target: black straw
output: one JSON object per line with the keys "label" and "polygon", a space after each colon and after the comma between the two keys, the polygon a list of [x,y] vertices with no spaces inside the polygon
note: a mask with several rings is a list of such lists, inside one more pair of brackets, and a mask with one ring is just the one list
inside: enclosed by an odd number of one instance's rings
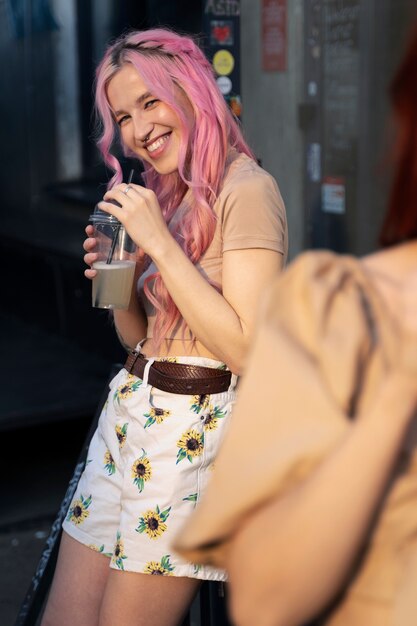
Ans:
{"label": "black straw", "polygon": [[[106,262],[106,264],[111,264],[117,241],[121,225],[120,221],[115,229],[111,246]],[[134,169],[131,169],[128,179],[127,186],[131,183],[134,173]]]}

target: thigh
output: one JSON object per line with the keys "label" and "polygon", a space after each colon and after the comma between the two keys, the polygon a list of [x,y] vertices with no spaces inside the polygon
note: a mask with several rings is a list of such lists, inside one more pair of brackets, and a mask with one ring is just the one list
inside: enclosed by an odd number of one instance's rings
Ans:
{"label": "thigh", "polygon": [[97,626],[100,609],[109,572],[109,558],[91,549],[75,540],[64,532],[62,537],[56,569],[47,604],[40,626]]}
{"label": "thigh", "polygon": [[176,626],[181,623],[199,587],[200,582],[191,578],[168,576],[155,576],[144,574],[111,570],[107,582],[100,615],[99,626],[152,626]]}

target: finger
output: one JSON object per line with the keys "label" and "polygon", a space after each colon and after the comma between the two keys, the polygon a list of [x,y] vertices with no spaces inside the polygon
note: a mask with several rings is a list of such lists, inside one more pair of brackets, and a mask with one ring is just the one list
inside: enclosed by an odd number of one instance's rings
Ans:
{"label": "finger", "polygon": [[84,261],[87,265],[91,266],[92,264],[98,260],[98,254],[96,253],[89,253],[85,255],[84,256]]}
{"label": "finger", "polygon": [[86,252],[90,252],[97,244],[97,242],[96,238],[89,238],[85,240],[83,244],[83,248]]}
{"label": "finger", "polygon": [[101,201],[98,206],[102,210],[112,215],[118,219],[119,221],[123,222],[123,218],[125,217],[125,213],[121,207],[118,207],[112,203],[104,201]]}
{"label": "finger", "polygon": [[86,226],[85,231],[88,237],[90,237],[92,236],[94,232],[94,228],[93,225],[90,224]]}
{"label": "finger", "polygon": [[97,275],[97,271],[96,270],[88,269],[84,272],[85,277],[91,280],[92,279]]}
{"label": "finger", "polygon": [[111,199],[117,200],[123,207],[126,203],[126,201],[139,196],[140,197],[145,199],[145,200],[149,198],[151,191],[147,189],[138,185],[127,184],[123,184],[117,186],[106,192],[106,193],[102,198],[107,201]]}
{"label": "finger", "polygon": [[121,183],[117,185],[116,185],[111,189],[106,192],[107,193],[114,191],[119,191],[127,195],[129,194],[131,190],[138,192],[138,193],[142,191],[147,191],[147,188],[143,186],[137,184],[131,183]]}
{"label": "finger", "polygon": [[109,190],[104,194],[103,199],[107,201],[111,199],[117,199],[119,202],[128,197],[128,195],[134,193],[134,189],[131,185],[124,184],[118,185]]}

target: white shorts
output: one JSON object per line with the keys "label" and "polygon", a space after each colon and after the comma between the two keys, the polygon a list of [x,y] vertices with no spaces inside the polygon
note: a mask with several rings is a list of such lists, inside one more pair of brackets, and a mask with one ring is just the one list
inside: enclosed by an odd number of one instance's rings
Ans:
{"label": "white shorts", "polygon": [[[235,396],[236,377],[232,375],[232,382],[228,391],[218,394],[195,396],[172,394],[150,386],[123,368],[111,382],[109,395],[90,445],[85,468],[63,524],[64,531],[75,539],[110,558],[110,566],[117,569],[136,572],[222,581],[226,580],[226,572],[211,567],[194,565],[179,558],[171,549],[171,542],[198,502],[207,485],[215,458],[230,418]],[[218,361],[201,357],[175,357],[176,362],[216,368],[224,366]]]}

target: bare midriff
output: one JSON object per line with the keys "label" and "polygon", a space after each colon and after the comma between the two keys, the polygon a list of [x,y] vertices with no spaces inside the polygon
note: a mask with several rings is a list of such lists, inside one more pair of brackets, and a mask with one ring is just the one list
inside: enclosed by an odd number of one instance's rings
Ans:
{"label": "bare midriff", "polygon": [[191,356],[210,358],[210,359],[219,360],[219,358],[208,350],[202,343],[196,340],[194,341],[178,339],[164,340],[158,350],[156,348],[152,338],[147,338],[145,342],[142,346],[142,353],[147,357],[168,357]]}

